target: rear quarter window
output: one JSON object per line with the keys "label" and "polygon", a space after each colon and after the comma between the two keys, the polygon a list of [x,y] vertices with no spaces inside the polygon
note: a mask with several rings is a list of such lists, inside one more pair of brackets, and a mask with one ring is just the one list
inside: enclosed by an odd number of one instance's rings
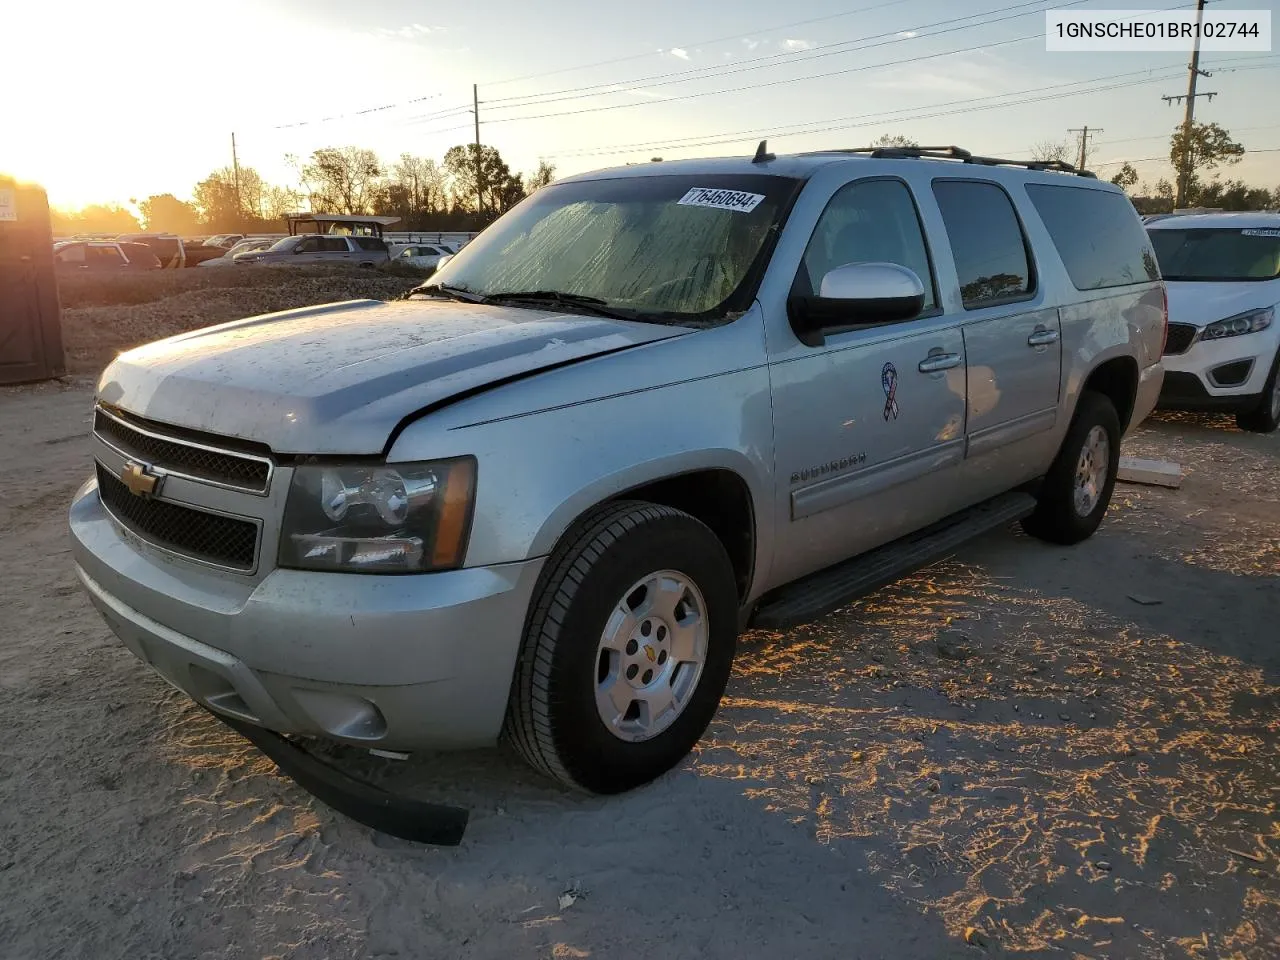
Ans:
{"label": "rear quarter window", "polygon": [[953,257],[965,309],[976,309],[1031,298],[1035,283],[1026,240],[1014,206],[1004,189],[992,182],[982,181],[938,179],[933,182],[933,191],[942,215]]}
{"label": "rear quarter window", "polygon": [[1047,230],[1075,288],[1082,291],[1130,285],[1159,279],[1159,268],[1149,239],[1136,212],[1126,197],[1107,191],[1068,186],[1028,184],[1026,190]]}

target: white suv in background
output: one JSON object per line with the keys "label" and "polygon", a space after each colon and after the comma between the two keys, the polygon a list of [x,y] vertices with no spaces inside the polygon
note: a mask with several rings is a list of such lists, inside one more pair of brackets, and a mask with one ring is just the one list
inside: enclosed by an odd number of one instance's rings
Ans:
{"label": "white suv in background", "polygon": [[1280,213],[1224,213],[1170,217],[1146,224],[1168,289],[1169,321],[1164,359],[1165,379],[1158,405],[1167,409],[1233,412],[1241,429],[1272,433],[1280,423],[1280,327],[1275,318],[1280,299]]}

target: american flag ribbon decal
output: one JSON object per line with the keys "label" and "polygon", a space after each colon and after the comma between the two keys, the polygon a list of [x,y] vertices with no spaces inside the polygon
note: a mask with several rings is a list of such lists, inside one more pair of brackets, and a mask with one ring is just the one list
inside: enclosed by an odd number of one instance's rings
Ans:
{"label": "american flag ribbon decal", "polygon": [[898,380],[897,370],[893,363],[889,362],[884,364],[881,377],[882,385],[886,398],[883,414],[885,420],[896,419],[899,414],[899,406],[896,400],[896,391]]}

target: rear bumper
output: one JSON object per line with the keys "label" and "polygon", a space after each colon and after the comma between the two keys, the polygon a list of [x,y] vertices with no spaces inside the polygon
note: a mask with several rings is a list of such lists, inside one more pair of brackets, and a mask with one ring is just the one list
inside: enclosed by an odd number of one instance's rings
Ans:
{"label": "rear bumper", "polygon": [[275,569],[258,579],[198,568],[155,551],[123,534],[103,509],[94,481],[82,487],[71,507],[70,522],[76,571],[92,602],[127,648],[174,685],[210,708],[283,733],[313,734],[384,749],[409,750],[464,748],[493,744],[500,732],[527,609],[543,560],[415,576],[370,576]]}
{"label": "rear bumper", "polygon": [[1126,432],[1134,429],[1147,418],[1155,407],[1161,391],[1162,382],[1167,376],[1161,363],[1158,362],[1141,371],[1135,397],[1134,406]]}

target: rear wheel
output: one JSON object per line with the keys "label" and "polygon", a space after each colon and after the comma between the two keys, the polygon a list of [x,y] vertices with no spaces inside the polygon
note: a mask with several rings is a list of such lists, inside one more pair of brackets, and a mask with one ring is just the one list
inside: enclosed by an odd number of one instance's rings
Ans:
{"label": "rear wheel", "polygon": [[579,522],[549,559],[535,596],[513,682],[503,736],[533,767],[567,785],[598,793],[618,793],[650,781],[678,763],[699,739],[714,713],[727,681],[736,641],[738,596],[731,563],[720,541],[705,525],[683,512],[654,504],[627,502],[610,505]]}
{"label": "rear wheel", "polygon": [[1099,392],[1085,391],[1081,396],[1072,422],[1058,454],[1042,484],[1036,511],[1022,522],[1024,530],[1031,535],[1050,542],[1070,545],[1086,539],[1097,529],[1109,505],[1118,468],[1121,433],[1118,417],[1112,402]]}
{"label": "rear wheel", "polygon": [[1253,410],[1236,414],[1237,425],[1243,430],[1261,433],[1274,432],[1280,424],[1280,352],[1278,352],[1258,405]]}

